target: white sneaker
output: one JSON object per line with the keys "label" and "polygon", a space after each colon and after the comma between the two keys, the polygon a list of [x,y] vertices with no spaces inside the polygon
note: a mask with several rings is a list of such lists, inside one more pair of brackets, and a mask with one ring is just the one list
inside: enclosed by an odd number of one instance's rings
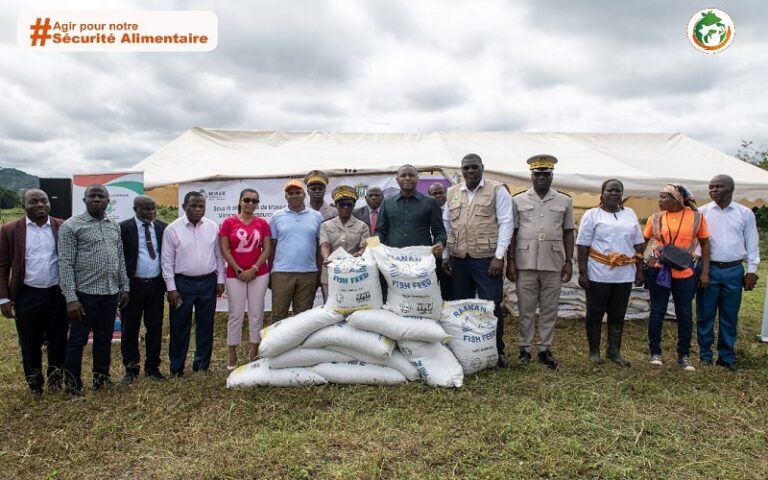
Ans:
{"label": "white sneaker", "polygon": [[649,364],[657,366],[662,366],[663,364],[662,358],[660,354],[655,354],[650,356]]}
{"label": "white sneaker", "polygon": [[694,366],[690,363],[688,356],[683,356],[678,359],[678,364],[682,367],[684,371],[694,371],[696,370]]}

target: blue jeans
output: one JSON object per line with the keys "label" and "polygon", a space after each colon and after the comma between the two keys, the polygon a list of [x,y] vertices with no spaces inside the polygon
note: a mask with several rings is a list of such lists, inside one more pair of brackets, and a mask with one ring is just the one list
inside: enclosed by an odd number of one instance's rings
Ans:
{"label": "blue jeans", "polygon": [[494,301],[494,314],[497,319],[496,339],[498,355],[504,354],[505,346],[503,339],[504,327],[504,318],[501,312],[501,303],[503,299],[503,275],[492,277],[488,275],[489,266],[493,257],[479,258],[473,258],[468,256],[461,258],[450,256],[452,270],[453,298],[457,300],[464,299],[474,299],[476,294],[480,299]]}
{"label": "blue jeans", "polygon": [[82,305],[85,313],[81,320],[69,320],[69,336],[67,344],[64,366],[67,384],[69,388],[82,389],[81,371],[83,350],[88,341],[89,332],[93,331],[93,344],[92,348],[93,366],[93,385],[98,388],[109,379],[111,346],[119,298],[119,294],[109,295],[98,295],[76,292],[79,301]]}
{"label": "blue jeans", "polygon": [[[713,266],[709,270],[710,282],[706,289],[698,290],[696,297],[697,313],[697,330],[700,359],[707,361],[712,361],[712,345],[714,341],[714,329],[715,317],[719,315],[719,326],[717,347],[719,359],[727,363],[735,363],[735,343],[737,335],[738,316],[742,297],[742,291],[744,272],[744,267],[740,264],[729,268],[723,269]],[[697,274],[702,270],[697,265]]]}
{"label": "blue jeans", "polygon": [[216,303],[216,290],[217,278],[215,272],[201,277],[189,277],[177,274],[175,278],[176,288],[182,298],[182,304],[177,308],[171,307],[169,313],[170,334],[169,349],[170,370],[171,374],[179,374],[183,373],[189,346],[192,318],[192,310],[194,305],[196,332],[195,338],[196,346],[192,367],[194,371],[206,371],[209,367],[212,352],[213,340],[213,326]]}
{"label": "blue jeans", "polygon": [[671,288],[660,287],[656,282],[659,270],[655,268],[648,268],[646,272],[646,282],[650,295],[650,315],[648,323],[648,334],[649,350],[651,355],[658,355],[662,354],[661,347],[662,327],[667,308],[670,292],[674,302],[678,333],[677,350],[678,357],[689,356],[692,333],[692,303],[696,289],[696,275],[683,279],[671,279]]}

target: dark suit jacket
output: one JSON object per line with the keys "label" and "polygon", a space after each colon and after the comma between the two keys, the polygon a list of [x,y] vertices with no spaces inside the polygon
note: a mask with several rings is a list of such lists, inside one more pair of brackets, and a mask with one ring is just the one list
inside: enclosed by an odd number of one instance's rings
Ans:
{"label": "dark suit jacket", "polygon": [[353,216],[358,219],[362,221],[370,227],[370,209],[368,205],[366,205],[353,210]]}
{"label": "dark suit jacket", "polygon": [[[136,223],[135,217],[120,222],[120,227],[127,274],[131,280],[136,274],[139,246],[139,242],[138,229]],[[161,254],[163,233],[168,224],[156,219],[153,221],[158,244],[156,248],[157,255]]]}
{"label": "dark suit jacket", "polygon": [[[25,217],[2,226],[0,230],[0,298],[15,299],[23,283],[25,275],[26,224],[27,218]],[[63,220],[49,216],[54,237],[55,243],[58,244],[58,232]]]}

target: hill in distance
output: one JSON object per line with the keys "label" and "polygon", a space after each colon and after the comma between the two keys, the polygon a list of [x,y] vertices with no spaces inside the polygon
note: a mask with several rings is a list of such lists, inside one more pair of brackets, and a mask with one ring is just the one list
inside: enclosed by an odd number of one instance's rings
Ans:
{"label": "hill in distance", "polygon": [[39,188],[39,181],[38,177],[14,168],[6,168],[0,167],[0,187],[15,191],[24,190],[31,188]]}

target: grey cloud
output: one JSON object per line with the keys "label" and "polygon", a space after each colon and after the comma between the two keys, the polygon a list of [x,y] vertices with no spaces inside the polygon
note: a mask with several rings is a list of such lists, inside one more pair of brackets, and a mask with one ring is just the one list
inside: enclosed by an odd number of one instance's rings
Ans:
{"label": "grey cloud", "polygon": [[434,111],[438,111],[452,108],[463,104],[467,97],[467,93],[462,86],[454,84],[439,84],[435,85],[424,85],[411,91],[406,94],[406,98],[410,102],[411,106],[419,110]]}
{"label": "grey cloud", "polygon": [[328,101],[320,100],[310,100],[292,99],[281,104],[281,109],[289,113],[294,113],[302,115],[328,117],[339,117],[344,114],[344,110],[338,106]]}
{"label": "grey cloud", "polygon": [[262,14],[242,15],[240,7],[224,7],[219,14],[219,43],[217,49],[217,60],[236,69],[247,78],[271,77],[278,82],[297,84],[337,84],[347,82],[354,73],[358,63],[370,50],[369,39],[366,32],[357,30],[346,22],[342,12],[333,12],[328,3],[304,0],[299,2],[268,1],[259,3],[259,10]]}

